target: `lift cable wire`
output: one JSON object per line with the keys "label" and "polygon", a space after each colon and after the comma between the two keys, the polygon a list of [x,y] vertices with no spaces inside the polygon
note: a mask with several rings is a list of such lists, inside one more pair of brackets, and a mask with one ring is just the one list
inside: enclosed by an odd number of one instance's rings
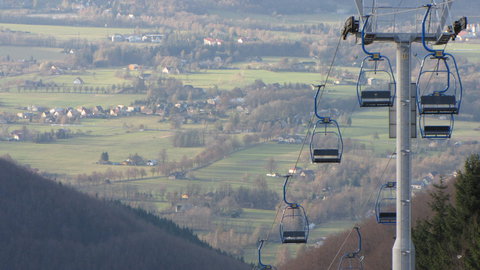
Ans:
{"label": "lift cable wire", "polygon": [[350,231],[346,237],[345,238],[337,252],[330,264],[328,268],[326,269],[329,270],[330,270],[334,263],[336,259],[340,253],[343,249],[343,248],[353,231],[355,226],[350,230]]}
{"label": "lift cable wire", "polygon": [[[334,54],[327,73],[324,83],[320,85],[315,86],[322,89],[318,98],[318,103],[319,103],[324,95],[327,83],[334,66],[335,62],[341,44],[342,38],[340,34],[338,39]],[[316,113],[313,113],[311,118],[309,122],[308,129],[303,141],[300,151],[294,166],[293,168],[294,172],[292,173],[295,173],[297,167],[299,162],[306,143],[308,141],[314,121],[313,121],[316,116]],[[304,210],[308,213],[308,208]],[[319,107],[319,104],[316,104],[317,107]]]}
{"label": "lift cable wire", "polygon": [[[338,54],[339,48],[341,43],[342,37],[340,34],[339,37],[332,60],[330,65],[323,85],[319,85],[316,87],[323,87],[320,92],[319,99],[317,100],[321,100],[325,92],[325,85],[327,84],[337,56]],[[302,153],[311,131],[313,124],[315,116],[315,113],[313,113],[311,118],[310,118],[307,130],[307,132],[303,140],[303,142],[297,158],[295,162],[294,171],[296,167],[297,167],[300,160],[301,156]],[[281,207],[277,207],[275,217],[267,234],[267,236],[265,240],[265,245],[269,243],[268,242],[271,233],[275,224],[280,211]],[[293,175],[294,174],[290,175],[288,174],[283,177],[292,177]]]}
{"label": "lift cable wire", "polygon": [[[339,49],[341,43],[342,37],[340,34],[339,37],[332,60],[329,67],[324,83],[324,84],[320,85],[316,85],[316,87],[320,88],[320,93],[318,99],[320,102],[325,92],[326,86],[327,83],[334,65]],[[313,121],[317,114],[313,113],[311,118],[310,119],[308,126],[307,132],[303,140],[303,142],[293,168],[294,172],[291,176],[294,174],[300,160],[301,156],[302,153],[308,140],[311,130],[314,121]],[[316,104],[317,107],[320,104]],[[291,175],[287,176],[288,177]]]}
{"label": "lift cable wire", "polygon": [[[342,250],[346,242],[350,236],[354,229],[354,228],[359,226],[358,222],[356,222],[353,226],[349,234],[347,235],[342,244],[339,248],[336,254],[332,260],[327,270],[330,270],[335,261]],[[378,179],[376,185],[378,186],[383,178],[395,153],[393,150],[392,153],[381,175]],[[360,208],[361,209],[367,205],[374,194],[374,192],[371,192],[369,197],[363,203]]]}

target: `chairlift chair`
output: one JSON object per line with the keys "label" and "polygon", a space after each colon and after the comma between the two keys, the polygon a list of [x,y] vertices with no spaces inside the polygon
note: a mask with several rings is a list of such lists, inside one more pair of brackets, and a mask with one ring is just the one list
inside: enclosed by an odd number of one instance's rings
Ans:
{"label": "chairlift chair", "polygon": [[343,141],[338,123],[334,120],[328,117],[326,117],[317,121],[312,132],[311,140],[310,145],[310,151],[311,159],[312,163],[340,163],[342,158],[343,150]]}
{"label": "chairlift chair", "polygon": [[377,199],[375,206],[375,212],[376,218],[378,223],[383,224],[392,224],[396,223],[396,182],[388,182],[382,185],[380,189],[378,194]]}
{"label": "chairlift chair", "polygon": [[[454,115],[450,114],[441,116],[448,119],[442,119],[432,120],[433,116],[423,115],[422,114],[418,117],[420,118],[419,122],[420,130],[422,138],[435,139],[446,139],[450,138],[453,130],[454,124]],[[437,124],[439,120],[442,124]]]}
{"label": "chairlift chair", "polygon": [[426,22],[431,10],[432,5],[427,5],[427,10],[422,23],[422,41],[423,47],[429,52],[423,59],[417,80],[417,100],[418,110],[420,114],[457,114],[459,113],[463,92],[463,88],[459,72],[457,63],[453,55],[449,53],[445,53],[444,50],[436,50],[429,47],[425,41],[426,29]]}
{"label": "chairlift chair", "polygon": [[307,243],[308,236],[309,232],[308,220],[304,209],[300,204],[292,203],[287,205],[284,209],[280,225],[281,243]]}
{"label": "chairlift chair", "polygon": [[263,240],[259,240],[258,253],[258,265],[254,268],[257,270],[276,270],[275,266],[263,264],[262,260],[261,259],[261,251],[266,240],[261,239]]}
{"label": "chairlift chair", "polygon": [[361,242],[362,244],[361,235],[358,227],[355,227],[359,241],[358,242],[358,247],[356,251],[350,252],[343,255],[340,261],[338,268],[338,270],[363,270],[363,256],[358,256],[361,251]]}
{"label": "chairlift chair", "polygon": [[318,119],[312,132],[310,144],[310,154],[312,163],[340,163],[343,152],[343,141],[338,123],[330,117],[321,116],[318,111],[319,93],[326,85],[318,85],[316,94],[314,100],[314,111],[315,115]]}
{"label": "chairlift chair", "polygon": [[393,106],[393,104],[396,92],[396,83],[391,63],[388,57],[382,55],[378,52],[369,52],[364,45],[369,44],[366,39],[367,34],[365,33],[365,29],[369,21],[369,17],[368,15],[363,26],[361,35],[362,39],[362,49],[367,55],[362,62],[356,88],[357,90],[357,95],[360,107],[388,107]]}
{"label": "chairlift chair", "polygon": [[309,234],[309,224],[307,216],[304,208],[300,204],[296,203],[289,202],[286,198],[287,187],[289,179],[292,175],[288,175],[286,178],[283,189],[283,199],[286,205],[283,212],[279,227],[280,233],[280,238],[282,243],[307,243],[308,238]]}

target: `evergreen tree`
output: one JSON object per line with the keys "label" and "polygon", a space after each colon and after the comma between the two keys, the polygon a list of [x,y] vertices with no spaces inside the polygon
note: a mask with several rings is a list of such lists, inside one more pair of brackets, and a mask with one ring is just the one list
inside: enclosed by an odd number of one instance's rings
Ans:
{"label": "evergreen tree", "polygon": [[432,193],[432,202],[429,204],[435,215],[429,219],[419,222],[413,231],[413,236],[416,248],[416,265],[417,269],[465,269],[471,270],[480,269],[480,156],[477,154],[467,158],[463,172],[459,172],[455,184],[455,205],[449,204],[450,196],[445,192],[446,187],[443,182],[439,185],[435,185],[436,191]]}
{"label": "evergreen tree", "polygon": [[434,186],[436,190],[431,193],[432,200],[429,204],[435,215],[429,220],[420,221],[413,231],[413,237],[416,249],[416,263],[417,269],[431,269],[446,270],[450,269],[454,261],[454,256],[456,252],[453,252],[452,237],[452,233],[449,225],[452,221],[452,207],[449,202],[450,196],[445,191],[447,187],[442,180],[439,185],[435,184]]}
{"label": "evergreen tree", "polygon": [[109,161],[109,157],[108,152],[102,152],[100,159],[100,162],[107,162]]}
{"label": "evergreen tree", "polygon": [[465,163],[464,171],[458,173],[457,180],[455,184],[456,193],[455,216],[455,221],[451,224],[457,235],[458,239],[456,245],[457,250],[462,251],[460,262],[464,262],[464,269],[480,269],[480,230],[479,226],[480,218],[480,156],[478,154],[468,157]]}
{"label": "evergreen tree", "polygon": [[458,222],[464,222],[469,223],[473,217],[477,217],[480,213],[480,156],[477,154],[471,156],[467,158],[464,168],[465,172],[459,172],[457,178],[455,185],[456,191],[456,208],[457,214],[459,218]]}
{"label": "evergreen tree", "polygon": [[468,239],[468,243],[469,249],[466,253],[466,257],[459,257],[459,260],[464,260],[464,269],[480,269],[480,223],[478,217],[471,225],[469,229]]}

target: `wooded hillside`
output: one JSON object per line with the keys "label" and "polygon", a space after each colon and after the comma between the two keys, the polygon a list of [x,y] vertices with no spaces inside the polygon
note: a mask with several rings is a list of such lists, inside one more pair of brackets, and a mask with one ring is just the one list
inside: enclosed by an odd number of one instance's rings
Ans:
{"label": "wooded hillside", "polygon": [[0,262],[3,269],[147,269],[224,269],[226,265],[230,269],[248,269],[247,265],[217,252],[198,240],[189,230],[179,228],[172,222],[157,218],[144,212],[131,209],[116,203],[100,201],[82,194],[69,188],[45,179],[4,159],[0,159]]}

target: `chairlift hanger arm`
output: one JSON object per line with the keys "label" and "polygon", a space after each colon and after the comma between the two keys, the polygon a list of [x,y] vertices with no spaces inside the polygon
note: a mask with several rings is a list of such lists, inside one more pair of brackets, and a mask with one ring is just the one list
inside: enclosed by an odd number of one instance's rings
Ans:
{"label": "chairlift hanger arm", "polygon": [[357,226],[353,228],[356,230],[359,241],[358,242],[358,247],[356,251],[352,253],[355,255],[357,255],[361,252],[362,244],[362,240],[361,235],[359,230],[359,226],[358,228]]}
{"label": "chairlift hanger arm", "polygon": [[364,52],[366,54],[371,58],[374,60],[380,60],[382,57],[380,53],[381,52],[371,52],[366,49],[365,44],[365,30],[368,24],[371,15],[365,15],[366,19],[363,25],[361,33],[362,49]]}
{"label": "chairlift hanger arm", "polygon": [[427,10],[422,21],[422,44],[425,49],[429,52],[434,54],[435,55],[438,51],[443,57],[443,54],[444,50],[435,50],[429,47],[428,46],[426,42],[425,36],[426,34],[426,23],[428,16],[430,13],[432,6],[432,4],[427,4],[426,6]]}
{"label": "chairlift hanger arm", "polygon": [[261,257],[261,251],[263,247],[265,241],[266,240],[262,239],[260,241],[259,239],[258,254],[258,262],[260,267],[264,267],[265,266],[262,262]]}
{"label": "chairlift hanger arm", "polygon": [[296,203],[289,202],[286,197],[288,183],[289,179],[292,175],[286,175],[285,178],[285,180],[283,188],[283,199],[286,204],[290,206],[294,205]]}
{"label": "chairlift hanger arm", "polygon": [[[466,17],[463,17],[459,20],[454,22],[454,25],[448,26],[448,32],[444,32],[439,38],[435,33],[436,43],[437,45],[442,44],[446,44],[450,38],[454,40],[459,32],[466,29],[467,20]],[[422,44],[425,49],[426,50],[432,54],[429,54],[436,58],[444,58],[445,56],[444,49],[437,50],[430,48],[426,42],[427,41],[426,24],[427,19],[430,13],[432,8],[432,4],[428,4],[424,6],[428,9],[427,10],[422,21]],[[432,41],[429,38],[428,41]]]}
{"label": "chairlift hanger arm", "polygon": [[318,114],[318,101],[322,88],[325,88],[325,84],[321,84],[323,85],[315,85],[316,88],[317,86],[317,90],[314,99],[314,112],[317,118],[322,119],[324,118]]}

